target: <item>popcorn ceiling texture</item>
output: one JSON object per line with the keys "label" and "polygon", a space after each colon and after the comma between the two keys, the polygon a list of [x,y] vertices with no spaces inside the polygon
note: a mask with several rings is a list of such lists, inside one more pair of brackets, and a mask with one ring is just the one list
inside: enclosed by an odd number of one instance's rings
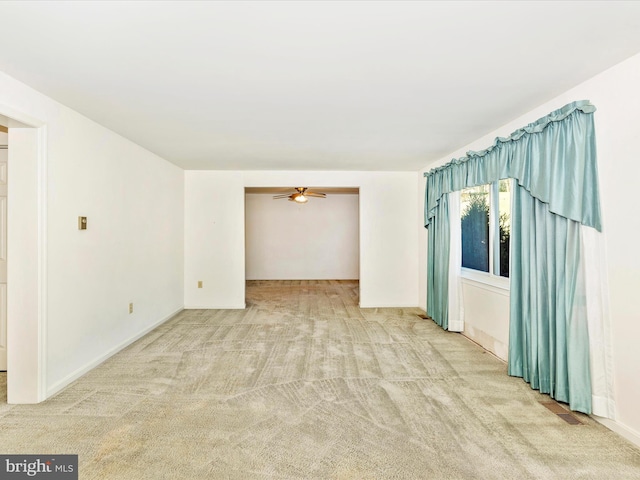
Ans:
{"label": "popcorn ceiling texture", "polygon": [[[248,281],[246,310],[185,310],[45,402],[37,405],[6,405],[6,396],[0,398],[0,453],[78,453],[81,479],[556,479],[611,478],[640,479],[640,450],[585,415],[573,414],[584,424],[571,426],[539,403],[550,399],[530,389],[522,380],[506,376],[506,365],[459,334],[445,332],[430,321],[420,319],[416,308],[358,309],[358,283],[353,281]],[[0,374],[0,392],[6,394],[6,373]]]}

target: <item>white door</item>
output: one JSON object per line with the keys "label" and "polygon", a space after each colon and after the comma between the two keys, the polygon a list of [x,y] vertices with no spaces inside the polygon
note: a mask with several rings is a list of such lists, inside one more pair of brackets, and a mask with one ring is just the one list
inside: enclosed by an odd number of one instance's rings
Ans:
{"label": "white door", "polygon": [[7,369],[7,172],[8,149],[2,147],[7,144],[7,134],[1,131],[0,136],[0,371]]}

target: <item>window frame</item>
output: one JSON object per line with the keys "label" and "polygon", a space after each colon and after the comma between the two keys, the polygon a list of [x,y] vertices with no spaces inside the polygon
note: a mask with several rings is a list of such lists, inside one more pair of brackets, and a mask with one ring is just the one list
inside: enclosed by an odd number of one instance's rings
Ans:
{"label": "window frame", "polygon": [[[464,283],[468,283],[502,294],[508,295],[510,288],[510,277],[504,277],[499,275],[499,264],[496,264],[496,256],[499,263],[499,252],[500,247],[499,236],[499,188],[500,180],[486,184],[490,185],[489,196],[489,272],[464,267],[460,264],[460,273]],[[510,186],[510,203],[513,204],[513,179],[509,178]],[[510,250],[509,255],[511,258],[511,241],[509,247]],[[462,218],[462,211],[460,211],[460,222]],[[462,245],[462,233],[459,238]]]}

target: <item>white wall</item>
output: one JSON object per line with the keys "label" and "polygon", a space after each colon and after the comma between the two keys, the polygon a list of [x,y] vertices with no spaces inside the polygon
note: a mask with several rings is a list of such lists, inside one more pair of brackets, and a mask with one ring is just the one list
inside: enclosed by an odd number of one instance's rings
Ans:
{"label": "white wall", "polygon": [[[45,395],[50,395],[149,329],[183,307],[183,255],[184,175],[181,169],[0,72],[0,113],[40,127],[40,146],[38,164],[29,170],[9,165],[10,238],[17,259],[32,239],[10,222],[25,215],[33,218],[31,206],[19,195],[22,188],[34,188],[29,200],[38,206],[32,230],[46,248],[41,257],[44,262],[37,274],[42,293],[38,314],[43,330],[43,349],[46,368]],[[88,216],[88,231],[78,231],[76,221],[79,215]],[[9,344],[10,350],[37,351],[38,345]],[[28,305],[14,301],[15,315]],[[134,302],[134,314],[127,313],[129,302]],[[22,267],[14,262],[12,268],[15,273]],[[10,363],[9,368],[10,389],[12,376]],[[39,261],[32,254],[31,263]]]}
{"label": "white wall", "polygon": [[[243,178],[241,172],[213,171],[185,171],[185,228],[184,232],[185,250],[184,298],[185,308],[244,308],[245,302],[244,192]],[[203,288],[197,288],[197,281],[203,281]]]}
{"label": "white wall", "polygon": [[292,279],[359,279],[359,196],[355,194],[329,194],[325,199],[311,198],[305,205],[283,199],[275,200],[268,194],[247,194],[245,198],[246,268],[246,280],[263,279],[281,280]]}
{"label": "white wall", "polygon": [[[360,303],[362,307],[418,306],[418,238],[410,233],[414,231],[418,214],[418,185],[416,172],[273,172],[261,171],[239,172],[217,171],[186,171],[185,176],[185,307],[240,308],[244,306],[245,245],[244,218],[245,187],[279,187],[291,185],[312,185],[316,187],[360,187]],[[197,289],[198,280],[204,280],[204,288]]]}
{"label": "white wall", "polygon": [[[464,335],[472,339],[486,349],[505,361],[508,357],[509,332],[508,328],[509,310],[509,291],[485,284],[464,279],[462,284],[465,310],[465,316]],[[507,324],[505,329],[504,319],[507,319]]]}
{"label": "white wall", "polygon": [[[640,129],[640,94],[638,90],[640,83],[640,55],[636,55],[559,96],[433,164],[428,169],[464,155],[467,150],[480,150],[492,144],[495,136],[507,136],[513,131],[572,101],[583,99],[589,99],[598,109],[595,116],[604,229],[606,241],[607,271],[610,288],[610,305],[613,333],[614,365],[614,377],[617,407],[617,422],[613,428],[640,444],[640,376],[637,369],[640,364],[640,350],[637,345],[640,334],[640,316],[636,299],[640,286],[640,257],[637,250],[637,240],[640,236],[640,217],[635,213],[634,206],[638,204],[637,185],[640,172],[637,150],[637,140]],[[466,323],[481,334],[477,341],[504,341],[508,336],[508,309],[504,309],[504,296],[487,291],[482,297],[471,295],[465,299]],[[426,274],[420,269],[420,306],[426,305]],[[426,233],[420,232],[420,252],[426,250]],[[421,183],[422,199],[424,196],[424,179]]]}

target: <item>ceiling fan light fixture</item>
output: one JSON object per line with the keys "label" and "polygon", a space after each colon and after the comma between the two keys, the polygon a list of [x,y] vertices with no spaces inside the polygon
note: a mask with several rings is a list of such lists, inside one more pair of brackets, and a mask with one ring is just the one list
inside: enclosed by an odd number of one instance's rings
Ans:
{"label": "ceiling fan light fixture", "polygon": [[318,198],[326,198],[326,194],[317,192],[308,191],[308,187],[294,187],[295,193],[289,194],[280,194],[272,196],[275,199],[284,199],[301,204],[308,203],[309,197]]}

